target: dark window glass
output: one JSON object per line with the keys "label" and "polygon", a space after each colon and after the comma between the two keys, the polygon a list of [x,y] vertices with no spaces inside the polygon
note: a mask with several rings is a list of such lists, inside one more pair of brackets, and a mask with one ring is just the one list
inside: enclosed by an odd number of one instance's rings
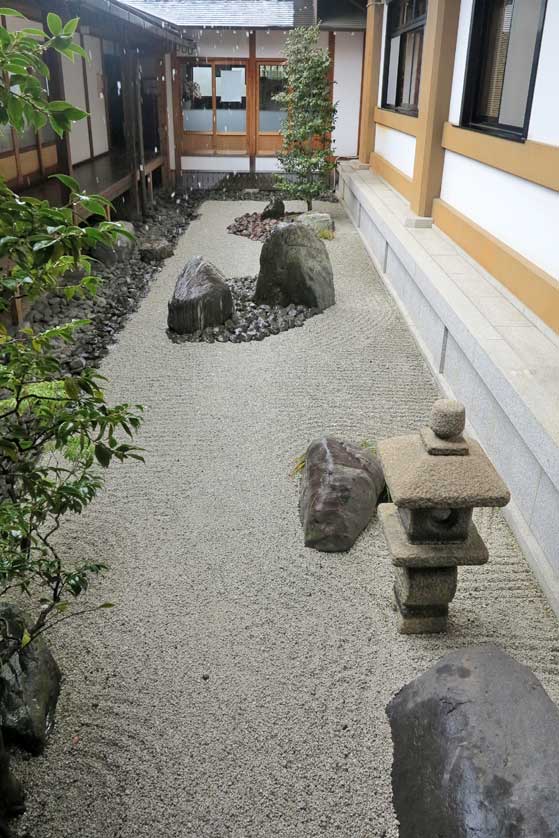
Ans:
{"label": "dark window glass", "polygon": [[388,7],[387,36],[385,51],[383,98],[382,106],[392,108],[417,116],[418,109],[424,29],[427,9],[427,0],[394,0]]}
{"label": "dark window glass", "polygon": [[266,65],[260,64],[259,69],[259,132],[279,132],[286,117],[287,113],[275,99],[276,95],[285,89],[286,70],[284,65],[276,64]]}
{"label": "dark window glass", "polygon": [[510,138],[523,139],[527,136],[530,111],[545,10],[546,0],[476,0],[468,60],[462,124]]}

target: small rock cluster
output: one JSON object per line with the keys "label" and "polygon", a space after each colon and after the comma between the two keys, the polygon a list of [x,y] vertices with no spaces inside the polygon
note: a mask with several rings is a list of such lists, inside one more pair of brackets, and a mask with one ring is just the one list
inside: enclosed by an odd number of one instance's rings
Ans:
{"label": "small rock cluster", "polygon": [[263,219],[261,214],[257,212],[252,212],[235,218],[232,224],[227,227],[227,232],[248,238],[254,241],[265,242],[269,237],[276,225],[280,223],[280,219],[270,218]]}
{"label": "small rock cluster", "polygon": [[260,271],[257,278],[247,277],[227,280],[218,268],[202,256],[192,257],[178,276],[174,292],[169,304],[167,325],[169,337],[175,342],[230,342],[238,343],[262,339],[294,327],[304,325],[305,320],[334,304],[335,296],[332,266],[325,246],[310,227],[300,224],[282,224],[276,228],[262,249],[260,257]]}
{"label": "small rock cluster", "polygon": [[253,301],[257,280],[256,276],[225,279],[232,295],[233,309],[231,316],[220,326],[207,327],[203,330],[197,330],[190,334],[179,334],[169,329],[167,334],[174,343],[193,342],[204,342],[208,343],[221,342],[243,343],[255,340],[260,341],[270,336],[304,325],[305,321],[319,313],[318,309],[292,304],[286,306],[262,304],[257,306]]}
{"label": "small rock cluster", "polygon": [[[73,345],[59,347],[66,372],[77,373],[87,366],[97,366],[132,312],[136,309],[160,270],[162,260],[172,254],[174,245],[196,214],[197,202],[191,199],[161,196],[143,223],[135,226],[136,241],[132,247],[117,248],[116,258],[112,253],[97,253],[99,260],[94,270],[103,280],[95,297],[75,298],[68,303],[62,290],[47,295],[36,302],[28,314],[27,320],[37,331],[77,319],[90,319],[90,325],[77,331]],[[68,283],[76,282],[69,276]]]}

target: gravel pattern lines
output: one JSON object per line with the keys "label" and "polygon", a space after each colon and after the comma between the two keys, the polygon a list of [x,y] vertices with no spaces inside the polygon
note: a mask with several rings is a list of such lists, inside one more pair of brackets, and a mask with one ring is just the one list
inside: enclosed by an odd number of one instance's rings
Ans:
{"label": "gravel pattern lines", "polygon": [[17,835],[32,838],[396,838],[398,831],[391,800],[391,738],[384,708],[395,692],[446,652],[465,645],[494,642],[534,669],[553,699],[559,701],[559,630],[499,510],[483,511],[476,517],[492,557],[486,568],[461,568],[447,636],[398,636],[392,602],[392,572],[385,541],[376,518],[349,553],[326,555],[304,548],[297,508],[298,488],[290,469],[312,439],[328,433],[356,442],[416,431],[427,419],[438,389],[397,307],[376,274],[359,237],[340,205],[316,204],[336,219],[336,239],[326,243],[334,266],[337,304],[304,325],[265,341],[240,344],[171,343],[166,334],[167,305],[179,271],[191,255],[204,255],[228,276],[255,275],[261,244],[225,232],[234,216],[263,209],[263,202],[207,201],[101,365],[111,399],[144,403],[146,421],[139,438],[147,461],[111,468],[104,491],[83,517],[68,522],[59,543],[69,554],[107,560],[112,571],[87,594],[92,602],[111,600],[116,608],[63,626],[50,640],[65,677],[56,726],[45,755],[31,760],[16,757],[15,770],[28,786],[28,813],[16,824]]}

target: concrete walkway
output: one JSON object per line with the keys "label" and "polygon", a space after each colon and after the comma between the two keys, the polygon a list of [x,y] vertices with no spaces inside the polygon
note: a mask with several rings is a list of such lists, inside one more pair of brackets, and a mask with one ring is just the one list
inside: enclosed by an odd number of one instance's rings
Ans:
{"label": "concrete walkway", "polygon": [[302,327],[255,344],[174,345],[166,337],[166,307],[178,272],[189,255],[204,254],[230,276],[257,273],[260,245],[224,232],[233,216],[263,207],[257,203],[206,202],[139,310],[132,318],[103,366],[112,399],[144,403],[147,417],[139,442],[146,448],[146,463],[112,468],[105,490],[86,515],[67,526],[62,547],[78,556],[103,557],[112,569],[90,599],[115,601],[117,608],[66,626],[51,640],[66,677],[55,731],[45,757],[17,765],[30,790],[29,811],[18,827],[20,835],[49,838],[397,838],[397,827],[391,805],[391,742],[384,709],[394,692],[448,650],[464,645],[495,642],[535,670],[554,700],[559,701],[559,631],[500,513],[481,513],[477,519],[492,556],[485,569],[462,569],[448,636],[407,638],[397,634],[391,595],[391,569],[382,533],[376,520],[348,555],[323,555],[303,548],[297,512],[297,485],[289,475],[293,462],[314,437],[330,432],[356,442],[416,430],[425,422],[438,391],[407,328],[374,271],[359,238],[340,206],[334,206],[338,235],[328,246],[335,269],[337,305]]}

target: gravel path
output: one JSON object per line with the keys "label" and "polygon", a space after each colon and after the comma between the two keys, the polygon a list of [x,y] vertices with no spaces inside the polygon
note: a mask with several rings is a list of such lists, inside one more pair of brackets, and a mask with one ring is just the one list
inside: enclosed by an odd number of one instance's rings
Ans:
{"label": "gravel path", "polygon": [[105,558],[113,569],[92,595],[118,603],[116,608],[62,629],[51,641],[66,676],[56,727],[45,757],[16,764],[29,790],[29,809],[17,832],[30,838],[354,838],[397,838],[390,788],[391,744],[384,708],[394,692],[451,648],[494,641],[535,670],[554,700],[559,700],[559,631],[500,513],[491,511],[477,516],[492,557],[485,569],[462,569],[448,636],[406,637],[398,635],[391,600],[391,570],[383,536],[376,519],[348,555],[324,555],[303,548],[297,512],[297,485],[289,475],[294,460],[314,437],[330,432],[357,442],[415,430],[426,421],[437,388],[401,316],[373,269],[358,236],[339,205],[323,207],[336,215],[337,237],[327,244],[335,269],[337,305],[299,328],[256,344],[174,344],[166,337],[166,307],[178,272],[189,255],[204,254],[231,277],[257,272],[260,244],[224,232],[234,216],[263,207],[260,203],[207,202],[102,366],[113,399],[144,403],[147,415],[140,442],[146,448],[146,464],[131,463],[111,469],[106,488],[86,515],[68,525],[62,545],[71,553]]}

